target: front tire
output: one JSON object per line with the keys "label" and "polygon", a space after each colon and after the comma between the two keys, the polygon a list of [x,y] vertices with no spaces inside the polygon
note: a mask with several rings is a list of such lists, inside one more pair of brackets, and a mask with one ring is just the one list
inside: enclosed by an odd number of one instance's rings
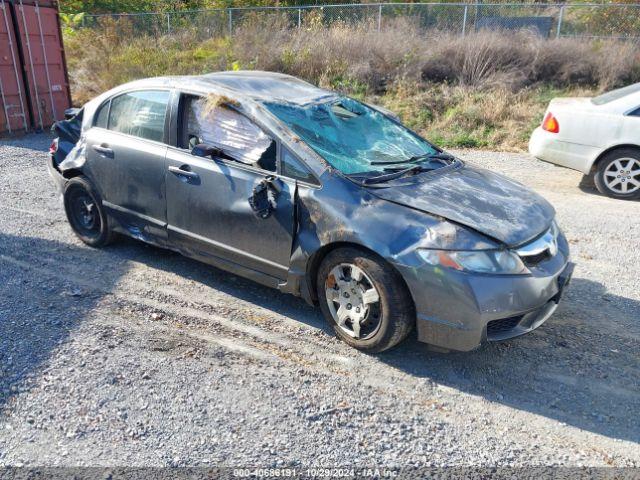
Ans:
{"label": "front tire", "polygon": [[596,172],[594,178],[595,185],[599,192],[610,197],[620,199],[636,199],[640,198],[640,150],[635,148],[620,148],[606,154],[598,163]]}
{"label": "front tire", "polygon": [[323,260],[317,272],[317,294],[323,315],[332,326],[338,338],[356,349],[372,353],[379,352],[392,348],[404,340],[411,331],[415,323],[415,311],[412,299],[404,282],[397,271],[381,259],[367,252],[353,248],[340,248],[329,253]]}
{"label": "front tire", "polygon": [[113,240],[113,234],[108,225],[108,220],[99,195],[90,182],[84,177],[74,177],[68,181],[65,186],[63,195],[65,211],[69,222],[74,232],[78,238],[88,245],[96,248],[105,246]]}

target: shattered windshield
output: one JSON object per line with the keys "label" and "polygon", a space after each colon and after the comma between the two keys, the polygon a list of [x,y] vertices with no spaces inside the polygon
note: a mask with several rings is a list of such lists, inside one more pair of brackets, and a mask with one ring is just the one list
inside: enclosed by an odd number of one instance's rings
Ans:
{"label": "shattered windshield", "polygon": [[274,103],[264,103],[270,112],[287,125],[313,149],[335,168],[346,174],[354,174],[386,171],[387,166],[392,164],[396,167],[406,160],[407,164],[414,162],[417,157],[438,154],[437,150],[427,142],[372,108],[352,99],[345,97],[335,98],[325,103],[301,105]]}

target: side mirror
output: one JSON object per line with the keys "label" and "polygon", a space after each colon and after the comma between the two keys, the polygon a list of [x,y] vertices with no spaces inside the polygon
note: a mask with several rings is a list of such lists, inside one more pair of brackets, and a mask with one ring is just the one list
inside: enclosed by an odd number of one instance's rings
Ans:
{"label": "side mirror", "polygon": [[211,145],[202,143],[195,145],[191,151],[191,155],[202,157],[211,157],[214,155],[218,155],[222,153],[220,149]]}
{"label": "side mirror", "polygon": [[252,195],[248,200],[251,208],[256,216],[262,219],[266,219],[271,216],[277,205],[277,198],[281,189],[275,178],[276,177],[268,176],[254,187]]}
{"label": "side mirror", "polygon": [[69,108],[64,111],[64,120],[69,120],[75,117],[81,110],[81,108]]}

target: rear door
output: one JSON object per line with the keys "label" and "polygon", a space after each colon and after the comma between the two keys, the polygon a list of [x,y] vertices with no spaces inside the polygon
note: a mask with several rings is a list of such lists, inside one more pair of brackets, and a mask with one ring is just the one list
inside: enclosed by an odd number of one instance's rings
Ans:
{"label": "rear door", "polygon": [[[276,282],[286,279],[290,260],[294,226],[295,181],[276,176],[278,147],[276,140],[259,126],[233,109],[221,106],[207,112],[198,97],[183,94],[180,101],[177,141],[175,147],[169,147],[167,155],[167,221],[170,241],[186,253],[200,258],[213,257],[212,263],[229,262],[269,276]],[[268,218],[261,218],[254,213],[248,201],[258,184],[269,177],[279,190],[276,199],[276,207]],[[191,154],[191,149],[195,143],[214,144],[225,153],[212,157],[199,157]]]}
{"label": "rear door", "polygon": [[130,234],[144,240],[153,240],[157,237],[166,238],[165,160],[167,149],[165,137],[170,90],[152,89],[128,92],[112,98],[101,105],[94,116],[93,125],[87,132],[87,171],[97,186],[102,196],[104,205]]}

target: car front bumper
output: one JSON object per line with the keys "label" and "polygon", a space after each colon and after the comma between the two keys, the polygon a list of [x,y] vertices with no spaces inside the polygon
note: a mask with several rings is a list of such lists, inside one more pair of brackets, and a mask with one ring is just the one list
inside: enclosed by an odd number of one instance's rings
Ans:
{"label": "car front bumper", "polygon": [[574,264],[568,261],[568,251],[566,255],[559,253],[540,268],[534,268],[531,275],[492,275],[465,273],[439,267],[409,267],[397,266],[411,291],[415,303],[418,340],[442,348],[461,351],[473,350],[485,342],[503,340],[528,333],[543,324],[554,312],[565,288],[568,284],[573,272]]}

